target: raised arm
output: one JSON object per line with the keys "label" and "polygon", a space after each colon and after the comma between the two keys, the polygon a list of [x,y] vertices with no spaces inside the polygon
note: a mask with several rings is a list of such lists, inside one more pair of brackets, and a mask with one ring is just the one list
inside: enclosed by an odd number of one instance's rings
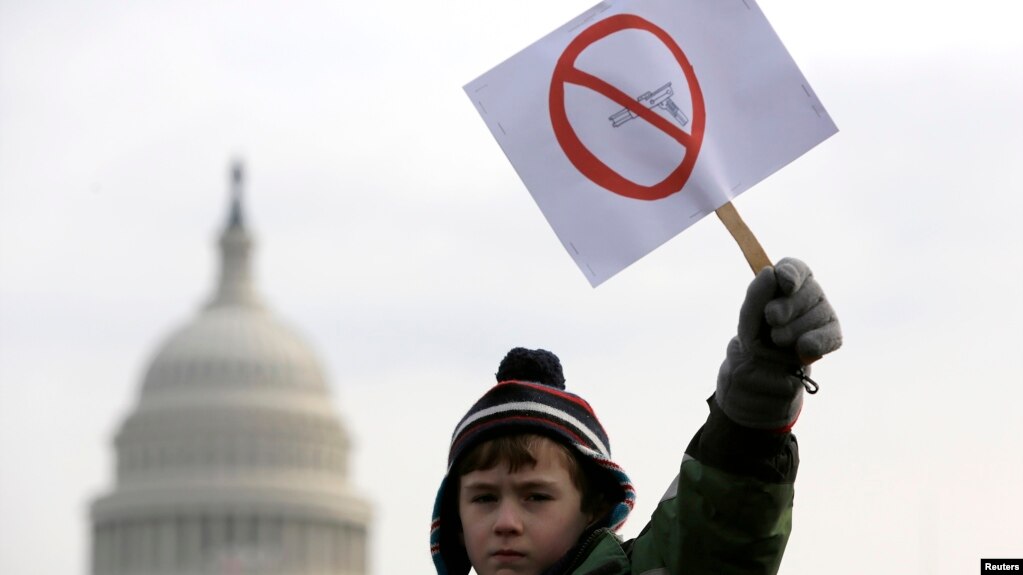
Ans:
{"label": "raised arm", "polygon": [[699,575],[776,574],[790,533],[793,486],[799,462],[797,444],[791,429],[801,411],[805,386],[811,386],[809,363],[841,346],[841,331],[833,310],[807,265],[796,259],[782,259],[775,267],[762,269],[750,285],[740,312],[738,333],[729,343],[710,404],[710,416],[688,446],[678,475],[665,494],[646,529],[630,546],[634,575],[649,573]]}

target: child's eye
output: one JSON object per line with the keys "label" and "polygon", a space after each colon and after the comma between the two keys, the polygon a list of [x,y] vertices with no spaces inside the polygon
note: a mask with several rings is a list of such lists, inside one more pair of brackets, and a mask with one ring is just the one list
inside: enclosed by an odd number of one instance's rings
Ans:
{"label": "child's eye", "polygon": [[473,503],[490,503],[496,501],[496,496],[489,494],[481,494],[473,497],[469,500]]}
{"label": "child's eye", "polygon": [[532,501],[547,501],[553,499],[549,494],[543,493],[532,493],[528,495],[527,500]]}

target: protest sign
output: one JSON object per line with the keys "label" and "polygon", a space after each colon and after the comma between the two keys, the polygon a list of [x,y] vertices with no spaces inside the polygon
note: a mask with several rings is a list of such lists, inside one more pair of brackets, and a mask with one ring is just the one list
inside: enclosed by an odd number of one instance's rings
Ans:
{"label": "protest sign", "polygon": [[[619,0],[602,2],[466,85],[467,93],[564,246],[591,283],[595,287],[838,131],[754,0]],[[720,214],[733,233],[741,222],[729,204]]]}

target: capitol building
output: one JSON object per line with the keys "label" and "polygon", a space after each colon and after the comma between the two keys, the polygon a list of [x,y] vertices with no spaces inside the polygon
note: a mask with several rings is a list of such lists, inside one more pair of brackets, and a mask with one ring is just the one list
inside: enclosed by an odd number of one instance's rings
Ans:
{"label": "capitol building", "polygon": [[191,320],[169,335],[158,348],[143,376],[137,400],[114,437],[116,468],[114,485],[90,505],[92,575],[366,575],[370,511],[369,503],[352,487],[349,478],[349,438],[344,424],[333,409],[328,386],[318,360],[303,339],[277,317],[260,298],[252,278],[253,239],[245,223],[242,198],[244,178],[240,165],[231,168],[231,208],[219,241],[220,275],[212,297]]}

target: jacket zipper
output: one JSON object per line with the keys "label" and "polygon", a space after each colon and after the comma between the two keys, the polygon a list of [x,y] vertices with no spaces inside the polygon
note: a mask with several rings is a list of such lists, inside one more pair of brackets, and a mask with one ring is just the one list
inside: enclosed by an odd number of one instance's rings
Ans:
{"label": "jacket zipper", "polygon": [[600,528],[590,534],[576,553],[573,559],[562,574],[567,575],[573,572],[581,563],[583,558],[587,556],[596,541],[604,532],[609,531],[605,528]]}

